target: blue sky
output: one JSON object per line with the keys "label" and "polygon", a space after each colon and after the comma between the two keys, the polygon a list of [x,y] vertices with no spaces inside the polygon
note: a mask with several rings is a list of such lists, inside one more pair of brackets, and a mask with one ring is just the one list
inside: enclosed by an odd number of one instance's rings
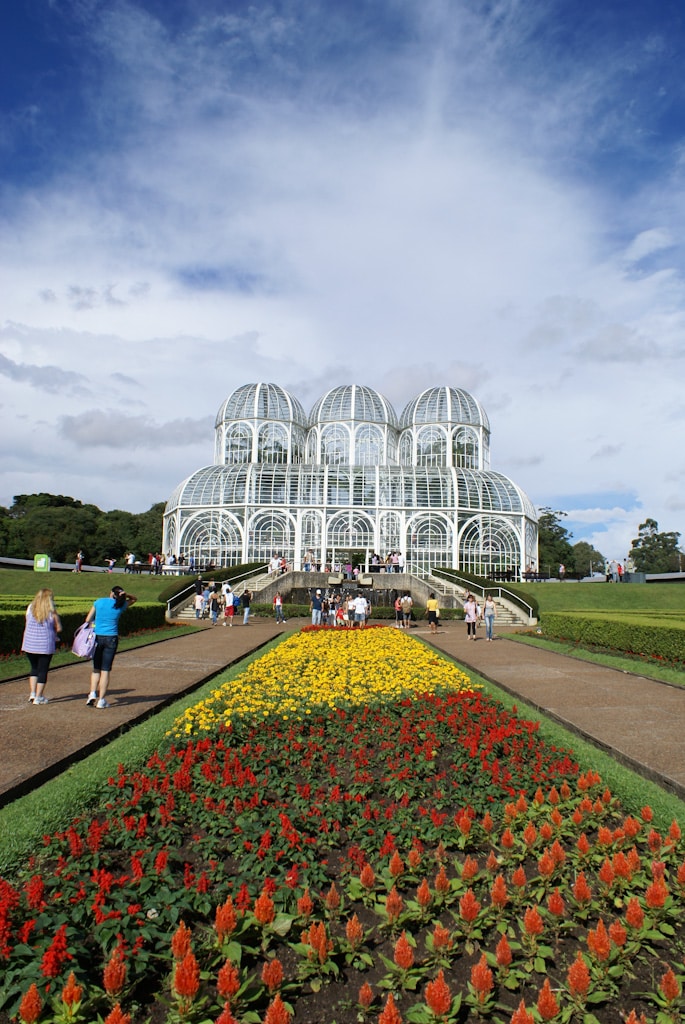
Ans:
{"label": "blue sky", "polygon": [[367,382],[399,409],[423,388],[446,382],[473,392],[488,412],[492,428],[492,466],[520,483],[537,505],[564,509],[576,539],[590,539],[609,557],[624,557],[641,521],[655,517],[663,530],[685,531],[683,428],[685,144],[684,14],[682,4],[449,0],[250,4],[200,0],[14,0],[0,9],[5,58],[0,69],[0,505],[19,493],[53,490],[107,507],[143,510],[212,458],[214,414],[227,396],[242,383],[267,379],[289,388],[308,409],[330,386]]}

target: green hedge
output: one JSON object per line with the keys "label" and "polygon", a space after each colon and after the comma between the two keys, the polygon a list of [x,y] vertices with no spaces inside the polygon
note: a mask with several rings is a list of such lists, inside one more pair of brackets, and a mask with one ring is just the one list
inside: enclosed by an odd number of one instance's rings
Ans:
{"label": "green hedge", "polygon": [[553,613],[545,613],[541,624],[544,635],[553,638],[602,647],[634,655],[659,659],[671,662],[685,663],[685,629],[672,626],[644,625],[634,622],[597,617],[587,618],[576,615]]}
{"label": "green hedge", "polygon": [[[124,636],[132,634],[144,629],[157,628],[165,624],[166,607],[160,604],[139,602],[127,610],[120,620],[120,635]],[[7,655],[20,651],[25,623],[25,611],[3,611],[0,615],[0,654]],[[71,646],[76,629],[82,624],[91,605],[89,603],[79,610],[60,612],[62,627],[62,643]]]}
{"label": "green hedge", "polygon": [[212,571],[187,573],[173,578],[173,582],[169,583],[159,594],[160,602],[166,603],[191,585],[199,574],[205,580],[212,580],[219,582],[233,579],[240,576],[253,575],[259,572],[264,566],[265,562],[255,562]]}

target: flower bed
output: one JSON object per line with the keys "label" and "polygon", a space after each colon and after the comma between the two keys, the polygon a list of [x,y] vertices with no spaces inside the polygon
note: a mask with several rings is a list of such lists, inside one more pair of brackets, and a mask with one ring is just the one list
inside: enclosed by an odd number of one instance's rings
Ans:
{"label": "flower bed", "polygon": [[0,1020],[44,1021],[175,1022],[342,1024],[489,1020],[504,1024],[582,1021],[676,1022],[682,1019],[684,848],[678,825],[662,836],[651,827],[648,807],[639,820],[625,814],[592,768],[581,771],[570,754],[543,744],[536,723],[525,721],[470,686],[467,676],[401,631],[382,628],[362,631],[319,630],[293,636],[177,720],[166,748],[158,750],[143,770],[110,778],[100,815],[78,819],[66,832],[51,837],[21,877],[0,880]]}

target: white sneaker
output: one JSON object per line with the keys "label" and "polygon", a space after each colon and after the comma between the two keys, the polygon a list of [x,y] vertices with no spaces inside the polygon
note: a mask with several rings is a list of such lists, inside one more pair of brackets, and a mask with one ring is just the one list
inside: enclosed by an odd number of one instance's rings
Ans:
{"label": "white sneaker", "polygon": [[109,708],[110,704],[103,698],[100,698],[97,702],[96,709],[102,709]]}
{"label": "white sneaker", "polygon": [[87,706],[95,704],[98,698],[97,691],[91,691],[88,696],[86,703]]}
{"label": "white sneaker", "polygon": [[35,698],[35,694],[31,694],[28,698],[28,703],[31,704],[34,702]]}
{"label": "white sneaker", "polygon": [[49,703],[48,698],[41,696],[36,696],[33,701],[33,705],[41,705]]}

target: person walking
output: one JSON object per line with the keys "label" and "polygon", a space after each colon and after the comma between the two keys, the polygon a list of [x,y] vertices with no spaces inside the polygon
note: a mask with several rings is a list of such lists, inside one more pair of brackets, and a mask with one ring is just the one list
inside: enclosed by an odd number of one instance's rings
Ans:
{"label": "person walking", "polygon": [[28,701],[35,705],[48,704],[48,699],[44,694],[50,662],[55,649],[62,627],[60,618],[55,609],[53,591],[42,587],[27,608],[25,613],[26,621],[22,640],[21,649],[27,655],[30,666],[29,684],[30,690]]}
{"label": "person walking", "polygon": [[410,629],[411,617],[413,605],[413,599],[408,591],[400,598],[400,602],[402,611],[402,625],[404,629]]}
{"label": "person walking", "polygon": [[243,625],[245,626],[249,624],[250,611],[252,595],[250,590],[246,587],[241,597],[241,603],[243,610]]}
{"label": "person walking", "polygon": [[93,654],[93,667],[91,675],[90,691],[86,702],[87,706],[96,705],[97,709],[104,709],[110,706],[106,699],[112,665],[118,645],[119,631],[119,621],[123,612],[137,601],[136,597],[126,593],[122,587],[114,586],[111,591],[109,597],[96,599],[85,620],[87,624],[94,623],[96,644]]}
{"label": "person walking", "polygon": [[277,591],[273,599],[273,605],[276,623],[284,623],[285,621],[283,614],[283,602],[281,592]]}
{"label": "person walking", "polygon": [[428,621],[430,632],[436,634],[437,630],[439,618],[439,604],[434,593],[431,592],[426,603],[426,614]]}
{"label": "person walking", "polygon": [[317,589],[310,599],[311,624],[315,626],[320,626],[322,623],[323,599],[321,590]]}
{"label": "person walking", "polygon": [[476,631],[478,620],[480,616],[480,609],[473,594],[468,594],[466,602],[464,605],[464,615],[467,626],[467,637],[472,640],[476,640]]}
{"label": "person walking", "polygon": [[494,624],[496,613],[496,606],[493,598],[491,594],[487,594],[484,602],[483,611],[483,618],[485,622],[486,630],[486,640],[490,642],[493,640]]}

